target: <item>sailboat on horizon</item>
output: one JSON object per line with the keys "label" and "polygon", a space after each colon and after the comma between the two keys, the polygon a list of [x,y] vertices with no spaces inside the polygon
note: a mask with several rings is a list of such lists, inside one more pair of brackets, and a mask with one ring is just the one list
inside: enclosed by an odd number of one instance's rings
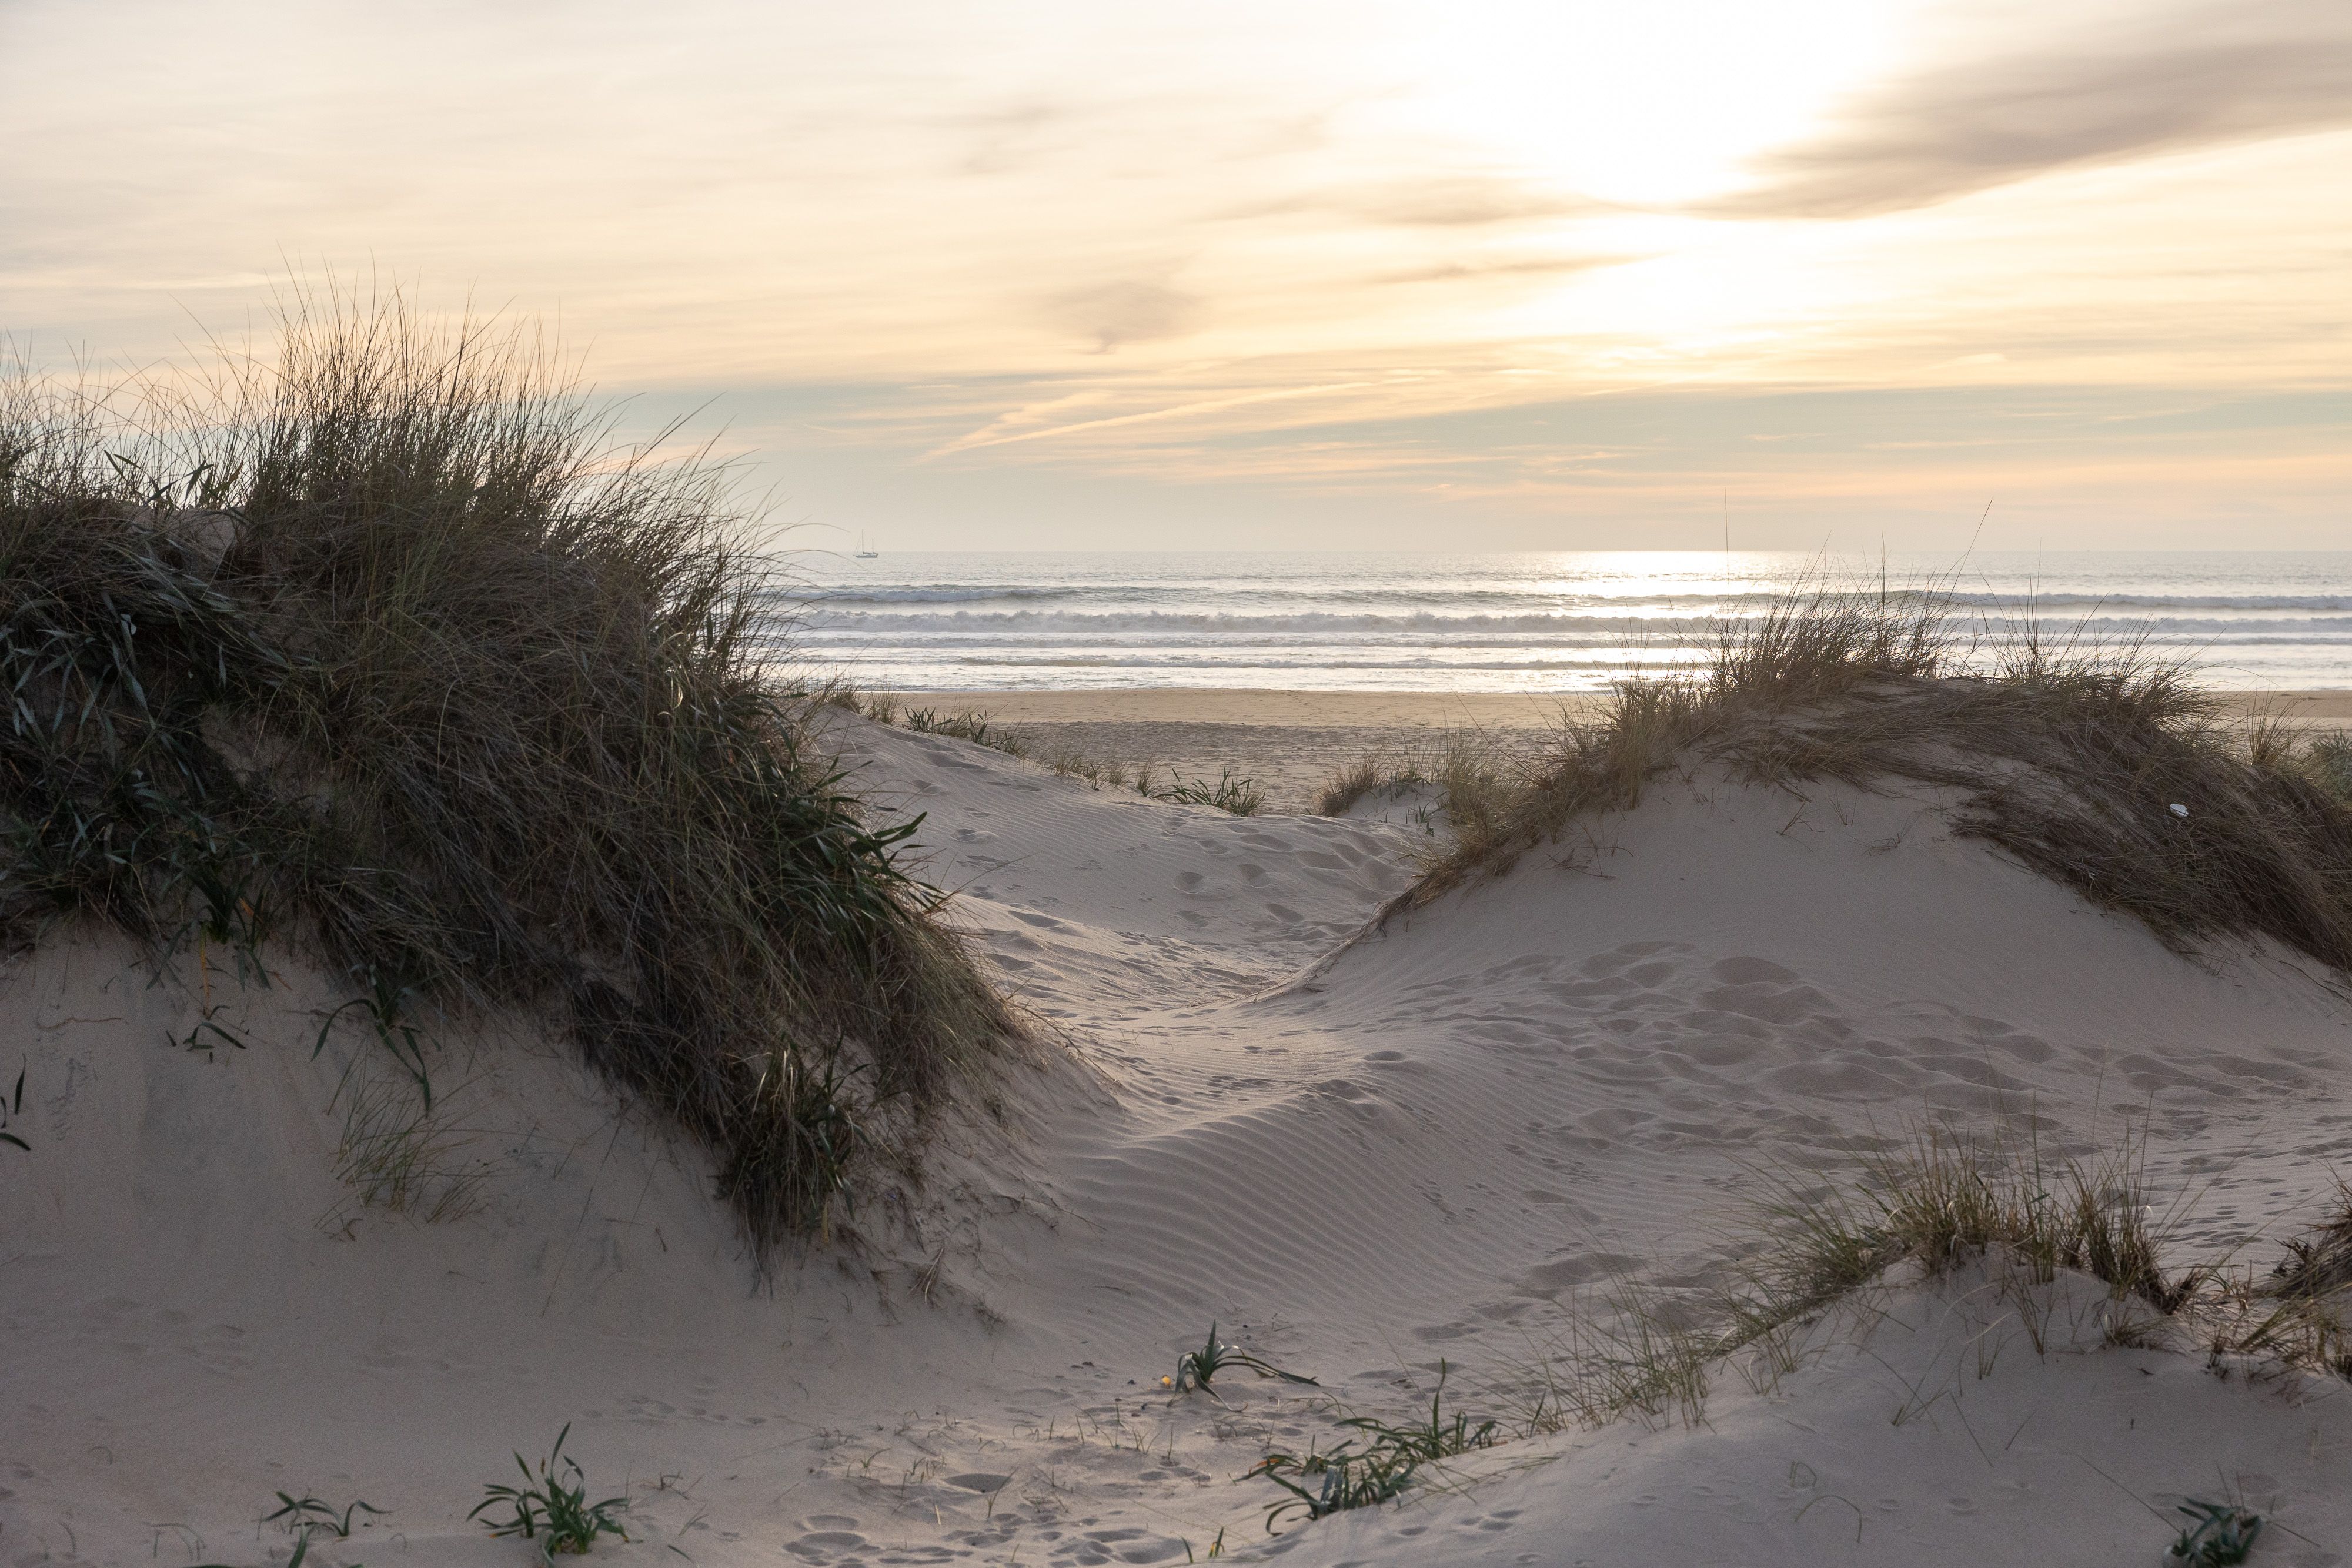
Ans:
{"label": "sailboat on horizon", "polygon": [[878,552],[866,548],[864,531],[861,529],[858,539],[858,547],[854,559],[878,559]]}

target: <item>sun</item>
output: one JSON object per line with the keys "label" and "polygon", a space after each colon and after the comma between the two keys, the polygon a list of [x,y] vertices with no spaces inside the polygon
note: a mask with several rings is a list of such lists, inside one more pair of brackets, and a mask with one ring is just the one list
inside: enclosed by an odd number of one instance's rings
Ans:
{"label": "sun", "polygon": [[1748,161],[1817,125],[1847,92],[1880,75],[1901,55],[1910,23],[1926,8],[1905,0],[1818,0],[1801,5],[1759,5],[1729,0],[1655,0],[1641,5],[1510,2],[1499,5],[1400,9],[1390,16],[1395,68],[1417,84],[1394,106],[1436,133],[1488,149],[1498,164],[1605,203],[1664,206],[1700,199],[1735,186]]}

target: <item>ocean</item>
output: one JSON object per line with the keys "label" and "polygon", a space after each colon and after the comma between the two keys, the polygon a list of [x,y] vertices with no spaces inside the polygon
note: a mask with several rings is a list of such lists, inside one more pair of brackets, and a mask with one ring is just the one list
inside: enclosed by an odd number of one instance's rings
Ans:
{"label": "ocean", "polygon": [[804,554],[792,562],[800,658],[860,683],[916,691],[1167,686],[1326,690],[1564,692],[1594,689],[1635,673],[1663,674],[1694,660],[1720,618],[1755,615],[1812,578],[1944,591],[1964,635],[1996,643],[2037,624],[2042,634],[2110,643],[2139,639],[2150,651],[2193,659],[2200,680],[2226,688],[2352,688],[2352,552],[2090,552],[1826,563],[1797,554],[1692,552],[1437,555],[960,553],[886,554],[873,559]]}

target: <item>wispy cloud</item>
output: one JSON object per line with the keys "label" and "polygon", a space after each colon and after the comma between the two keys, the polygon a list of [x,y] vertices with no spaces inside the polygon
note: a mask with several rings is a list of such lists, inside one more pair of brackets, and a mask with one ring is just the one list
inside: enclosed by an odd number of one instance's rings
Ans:
{"label": "wispy cloud", "polygon": [[1410,227],[1479,227],[1579,215],[1607,210],[1605,205],[1552,183],[1494,174],[1459,173],[1392,181],[1332,194],[1327,199],[1332,207],[1374,222]]}
{"label": "wispy cloud", "polygon": [[1382,284],[1412,284],[1511,277],[1558,277],[1624,264],[1640,258],[1619,255],[1571,255],[1528,256],[1484,261],[1451,261],[1373,275],[1371,281]]}
{"label": "wispy cloud", "polygon": [[925,454],[926,460],[977,449],[1231,412],[1244,407],[1322,396],[1335,396],[1365,389],[1374,383],[1358,381],[1254,391],[1116,415],[1029,428],[1014,428],[1017,418],[1002,419]]}
{"label": "wispy cloud", "polygon": [[1046,299],[1043,313],[1048,323],[1084,340],[1092,340],[1097,353],[1108,353],[1123,344],[1179,337],[1192,329],[1203,319],[1205,302],[1202,298],[1159,282],[1125,278],[1064,290]]}
{"label": "wispy cloud", "polygon": [[1921,206],[2060,169],[2352,122],[2352,6],[2340,0],[2239,1],[2119,23],[2099,31],[2039,38],[2005,51],[1951,60],[1868,88],[1819,138],[1772,153],[1757,165],[1758,185],[1707,206],[1713,212],[1744,216],[1848,218]]}

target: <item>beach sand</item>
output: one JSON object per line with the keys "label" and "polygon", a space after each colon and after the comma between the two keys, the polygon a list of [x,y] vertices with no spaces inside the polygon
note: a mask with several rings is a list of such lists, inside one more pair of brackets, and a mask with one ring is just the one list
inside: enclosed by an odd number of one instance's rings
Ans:
{"label": "beach sand", "polygon": [[[1430,758],[1456,737],[1474,736],[1489,754],[1517,759],[1538,758],[1563,718],[1592,714],[1602,699],[1576,694],[1328,692],[1201,688],[1150,688],[1126,690],[909,692],[900,695],[902,706],[949,715],[982,711],[994,723],[1019,731],[1040,756],[1065,749],[1129,771],[1146,762],[1180,779],[1214,780],[1227,771],[1256,781],[1275,810],[1309,810],[1327,779],[1359,758]],[[2258,712],[2305,726],[2352,725],[2352,692],[2249,692],[2230,696],[2227,712],[2242,716]]]}
{"label": "beach sand", "polygon": [[1507,694],[1341,693],[1201,688],[1077,692],[932,692],[906,694],[903,706],[948,714],[978,711],[1019,734],[1036,756],[1065,750],[1127,771],[1148,765],[1159,775],[1213,782],[1228,773],[1255,782],[1275,811],[1308,811],[1330,776],[1362,758],[1391,763],[1432,758],[1457,737],[1475,737],[1482,750],[1502,758],[1531,759],[1540,755],[1563,717],[1592,712],[1595,699]]}
{"label": "beach sand", "polygon": [[[9,1441],[0,1540],[9,1563],[285,1563],[275,1492],[388,1510],[311,1547],[310,1564],[516,1565],[529,1553],[465,1515],[566,1427],[593,1497],[626,1492],[629,1533],[584,1561],[615,1564],[1168,1563],[1278,1554],[1294,1565],[2156,1563],[2184,1496],[2244,1495],[2272,1517],[2277,1562],[2329,1563],[2352,1539],[2352,1407],[2339,1384],[2294,1374],[2215,1376],[2200,1349],[2112,1338],[2114,1304],[2074,1277],[2020,1298],[1974,1264],[1938,1281],[1897,1277],[1798,1333],[1783,1360],[1717,1366],[1705,1403],[1531,1434],[1445,1464],[1399,1502],[1267,1534],[1264,1455],[1341,1441],[1343,1414],[1425,1418],[1431,1402],[1512,1424],[1582,1365],[1615,1281],[1701,1293],[1755,1240],[1768,1175],[1836,1179],[1929,1120],[2074,1151],[2137,1138],[2177,1266],[2225,1252],[2265,1267],[2352,1164],[2352,1012],[2338,978],[2259,943],[2187,956],[1950,829],[1948,799],[1923,787],[1762,789],[1700,771],[1565,845],[1375,928],[1366,923],[1411,880],[1423,840],[1375,821],[1219,813],[1088,787],[985,747],[834,715],[828,737],[856,789],[923,816],[923,872],[1037,1025],[1037,1048],[938,1128],[925,1168],[869,1191],[832,1239],[757,1272],[698,1156],[599,1083],[541,1021],[521,1012],[435,1024],[440,1112],[404,1206],[364,1202],[365,1103],[402,1114],[400,1071],[352,1015],[313,1049],[347,986],[287,953],[266,987],[198,951],[159,973],[117,937],[66,932],[12,961],[0,998],[27,1077],[0,1198]],[[1317,735],[1428,735],[1466,723],[1526,729],[1511,702],[1156,694],[984,699],[1012,722],[1208,729],[1254,768]],[[1211,1327],[1318,1386],[1223,1375],[1210,1396],[1160,1385]]]}

